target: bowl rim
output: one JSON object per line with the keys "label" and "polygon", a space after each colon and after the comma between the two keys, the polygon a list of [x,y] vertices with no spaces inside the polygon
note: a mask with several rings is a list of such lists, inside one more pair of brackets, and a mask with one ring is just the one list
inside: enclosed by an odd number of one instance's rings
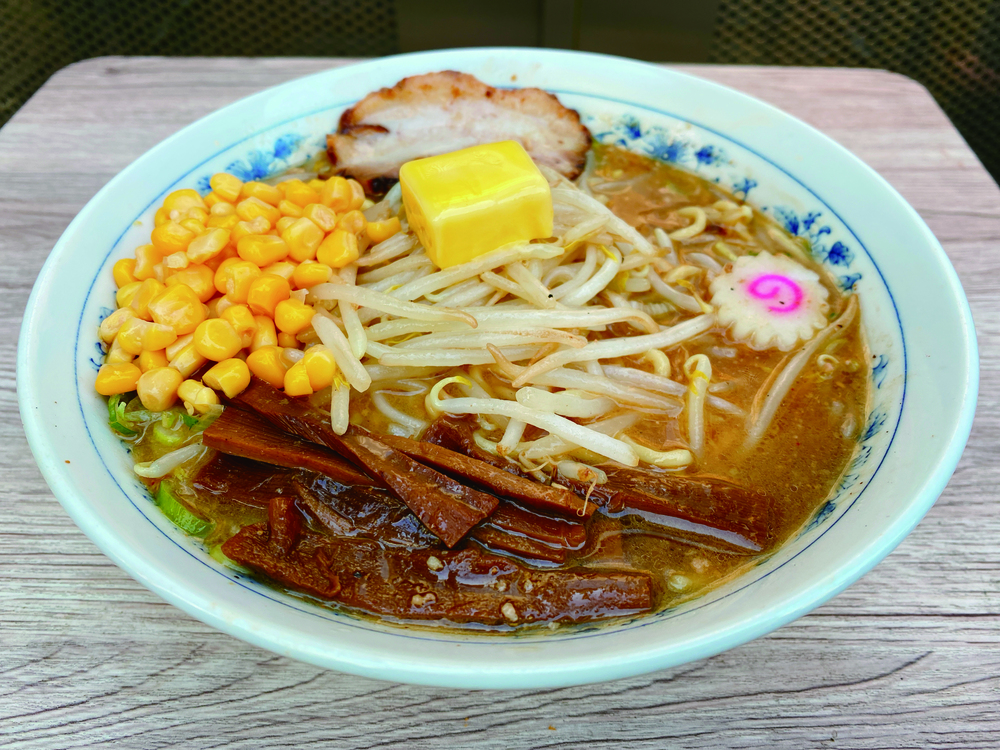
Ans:
{"label": "bowl rim", "polygon": [[[553,59],[578,59],[582,57],[640,66],[657,71],[667,79],[674,77],[697,80],[697,84],[754,102],[832,145],[840,159],[848,159],[898,199],[945,271],[952,296],[960,302],[960,316],[966,338],[968,382],[964,384],[964,401],[946,450],[902,515],[850,560],[839,566],[832,580],[815,581],[803,587],[799,594],[745,626],[698,641],[695,655],[651,649],[639,659],[611,664],[593,660],[565,668],[557,676],[489,674],[490,687],[520,687],[575,684],[594,680],[593,671],[601,670],[600,679],[615,679],[718,653],[769,632],[828,600],[877,564],[912,530],[944,489],[959,460],[971,430],[978,392],[978,349],[971,311],[953,267],[934,235],[917,213],[885,179],[822,132],[773,106],[735,90],[688,73],[628,59],[592,53],[516,48],[468,48],[403,54],[340,67],[335,70],[373,68],[394,60],[429,60],[467,55],[524,54]],[[29,352],[42,311],[36,302],[67,244],[65,239],[133,169],[145,156],[169,149],[173,142],[226,109],[268,96],[277,88],[330,75],[331,68],[262,90],[196,120],[149,150],[108,182],[73,219],[44,264],[30,296],[22,324],[17,359],[18,400],[26,435],[43,475],[59,501],[82,530],[117,564],[155,593],[213,627],[265,648],[276,649],[272,637],[241,625],[164,584],[140,556],[122,553],[114,535],[109,535],[93,517],[88,516],[86,498],[68,481],[69,477],[49,454],[46,433],[32,406],[40,396],[29,373]],[[479,675],[455,674],[455,668],[442,668],[438,674],[426,674],[426,664],[415,667],[364,658],[353,660],[340,659],[324,665],[367,676],[460,687],[484,687]],[[288,654],[317,664],[316,654],[308,649],[290,650]]]}

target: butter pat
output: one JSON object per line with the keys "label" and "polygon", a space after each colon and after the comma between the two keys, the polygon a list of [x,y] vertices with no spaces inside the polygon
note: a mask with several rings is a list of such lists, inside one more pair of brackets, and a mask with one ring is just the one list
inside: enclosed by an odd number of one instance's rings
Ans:
{"label": "butter pat", "polygon": [[454,152],[408,162],[402,165],[399,174],[403,201],[409,222],[433,263],[441,269],[468,262],[509,243],[551,237],[553,229],[553,206],[548,183],[523,147],[515,140],[471,147]]}

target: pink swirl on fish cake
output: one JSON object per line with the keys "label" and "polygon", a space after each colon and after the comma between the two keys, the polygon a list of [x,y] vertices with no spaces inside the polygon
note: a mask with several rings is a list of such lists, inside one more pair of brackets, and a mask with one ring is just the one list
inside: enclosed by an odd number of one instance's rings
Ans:
{"label": "pink swirl on fish cake", "polygon": [[804,294],[800,285],[789,277],[778,274],[764,274],[753,280],[747,287],[748,294],[759,300],[771,301],[767,308],[771,313],[784,314],[795,311],[802,305]]}

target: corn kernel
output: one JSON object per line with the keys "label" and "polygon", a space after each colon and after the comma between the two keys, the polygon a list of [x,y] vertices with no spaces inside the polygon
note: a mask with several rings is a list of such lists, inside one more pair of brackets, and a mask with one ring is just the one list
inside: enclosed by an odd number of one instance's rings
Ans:
{"label": "corn kernel", "polygon": [[115,341],[124,351],[132,355],[137,356],[143,351],[142,338],[146,328],[152,324],[137,317],[133,317],[125,321],[120,328]]}
{"label": "corn kernel", "polygon": [[235,204],[221,200],[210,207],[210,218],[213,216],[235,216],[236,214]]}
{"label": "corn kernel", "polygon": [[137,360],[139,368],[143,373],[155,368],[168,366],[169,361],[164,351],[161,350],[157,351],[143,351],[139,356]]}
{"label": "corn kernel", "polygon": [[199,354],[209,360],[216,361],[232,358],[243,348],[241,337],[229,322],[221,318],[204,320],[194,332],[193,346]]}
{"label": "corn kernel", "polygon": [[201,382],[193,379],[187,379],[182,382],[178,389],[177,393],[179,398],[184,401],[194,401],[203,386]]}
{"label": "corn kernel", "polygon": [[184,284],[177,284],[167,288],[149,302],[148,308],[154,321],[158,323],[172,327],[179,336],[193,332],[206,316],[205,308],[191,288]]}
{"label": "corn kernel", "polygon": [[305,366],[300,360],[286,371],[283,381],[284,389],[286,394],[293,397],[311,395],[313,392]]}
{"label": "corn kernel", "polygon": [[192,189],[182,189],[171,192],[165,199],[163,205],[163,209],[169,214],[176,210],[182,214],[194,207],[205,209],[205,202],[197,191]]}
{"label": "corn kernel", "polygon": [[358,259],[360,254],[357,236],[352,233],[341,228],[337,228],[324,239],[317,250],[316,260],[333,268],[340,268]]}
{"label": "corn kernel", "polygon": [[226,294],[227,285],[229,278],[229,269],[235,264],[243,261],[238,257],[227,258],[218,265],[214,273],[214,281],[215,287],[219,294]]}
{"label": "corn kernel", "polygon": [[136,293],[131,300],[130,305],[137,317],[147,321],[152,320],[152,315],[149,309],[149,305],[152,300],[164,291],[166,287],[161,283],[155,279],[151,278],[142,282]]}
{"label": "corn kernel", "polygon": [[352,210],[343,214],[337,221],[337,227],[357,235],[364,233],[367,226],[367,221],[363,213],[358,210]]}
{"label": "corn kernel", "polygon": [[146,244],[136,248],[135,253],[136,262],[133,270],[133,274],[137,281],[142,281],[154,277],[154,266],[162,260],[162,254],[151,244]]}
{"label": "corn kernel", "polygon": [[264,347],[277,345],[277,335],[274,322],[269,316],[258,315],[253,318],[256,326],[251,340],[250,348],[252,352]]}
{"label": "corn kernel", "polygon": [[142,350],[152,352],[163,350],[175,342],[178,338],[176,333],[171,327],[156,323],[148,323],[142,335]]}
{"label": "corn kernel", "polygon": [[318,178],[314,178],[307,181],[307,185],[318,193],[322,190],[323,185],[325,184],[324,180]]}
{"label": "corn kernel", "polygon": [[213,192],[226,201],[233,203],[239,198],[244,184],[240,179],[230,174],[224,173],[217,173],[210,178],[209,183]]}
{"label": "corn kernel", "polygon": [[125,285],[116,291],[116,303],[118,308],[129,307],[131,302],[141,285],[142,281],[136,281]]}
{"label": "corn kernel", "polygon": [[207,363],[208,359],[198,352],[193,343],[180,350],[169,362],[169,367],[178,371],[185,379]]}
{"label": "corn kernel", "polygon": [[134,312],[129,305],[116,310],[104,318],[99,328],[99,335],[102,341],[109,343],[114,340],[125,321],[135,316]]}
{"label": "corn kernel", "polygon": [[241,201],[237,204],[236,209],[237,215],[245,221],[250,221],[259,216],[265,217],[272,226],[281,216],[280,211],[274,206],[267,203],[255,197],[250,197]]}
{"label": "corn kernel", "polygon": [[279,302],[275,309],[274,321],[277,329],[295,336],[309,325],[315,313],[314,308],[296,299],[292,298]]}
{"label": "corn kernel", "polygon": [[326,346],[318,345],[307,349],[301,361],[308,373],[309,381],[313,391],[318,391],[331,385],[338,372],[338,367],[331,351]]}
{"label": "corn kernel", "polygon": [[334,176],[327,180],[320,191],[321,202],[335,211],[338,212],[349,210],[352,194],[345,178],[338,176]]}
{"label": "corn kernel", "polygon": [[256,376],[276,388],[283,388],[286,368],[281,356],[281,348],[272,345],[263,347],[252,352],[247,358],[246,363],[250,371]]}
{"label": "corn kernel", "polygon": [[215,272],[223,261],[230,259],[239,259],[237,249],[230,238],[230,243],[217,255],[204,263],[205,266],[211,269]]}
{"label": "corn kernel", "polygon": [[163,261],[165,268],[175,271],[187,268],[190,263],[189,259],[185,252],[181,251],[182,252],[177,252],[164,257]]}
{"label": "corn kernel", "polygon": [[186,251],[186,255],[191,262],[200,264],[216,256],[228,245],[231,233],[227,229],[219,228],[214,228],[195,238],[189,245]]}
{"label": "corn kernel", "polygon": [[264,216],[259,216],[251,221],[240,221],[231,229],[230,246],[237,247],[240,240],[248,236],[262,236],[267,234],[271,228],[270,222]]}
{"label": "corn kernel", "polygon": [[203,413],[219,403],[218,397],[212,389],[193,379],[187,379],[180,384],[177,393],[179,398],[183,401],[188,413],[192,415],[196,412]]}
{"label": "corn kernel", "polygon": [[332,278],[333,274],[332,268],[324,264],[311,261],[304,261],[296,267],[292,277],[292,282],[296,288],[303,289],[307,289],[322,283],[326,283]]}
{"label": "corn kernel", "polygon": [[169,221],[155,228],[151,234],[152,245],[163,255],[168,255],[175,252],[184,251],[193,239],[197,236],[196,232],[174,221]]}
{"label": "corn kernel", "polygon": [[302,208],[297,204],[283,198],[278,204],[278,208],[283,217],[292,217],[297,218],[302,216]]}
{"label": "corn kernel", "polygon": [[136,356],[124,350],[116,338],[111,344],[109,349],[105,357],[105,364],[117,364],[131,362]]}
{"label": "corn kernel", "polygon": [[179,338],[172,344],[167,346],[164,350],[168,360],[172,360],[183,349],[192,344],[193,340],[193,333]]}
{"label": "corn kernel", "polygon": [[[253,281],[261,275],[261,271],[257,265],[248,261],[237,259],[233,259],[232,263],[227,266],[228,261],[219,267],[215,276],[216,288],[228,297],[232,303],[246,303],[249,289]],[[221,275],[221,290],[220,287],[220,273]]]}
{"label": "corn kernel", "polygon": [[263,274],[270,274],[279,276],[290,283],[291,278],[297,265],[297,264],[286,260],[277,262],[261,269]]}
{"label": "corn kernel", "polygon": [[401,223],[398,217],[393,217],[386,220],[375,222],[368,222],[366,229],[367,235],[372,244],[378,244],[393,236],[401,231]]}
{"label": "corn kernel", "polygon": [[154,227],[157,227],[161,225],[170,221],[169,212],[161,207],[155,212],[154,217]]}
{"label": "corn kernel", "polygon": [[283,231],[281,235],[289,250],[289,257],[298,262],[315,259],[317,249],[323,240],[324,232],[313,221],[304,217],[296,220]]}
{"label": "corn kernel", "polygon": [[216,290],[214,284],[214,274],[211,269],[203,265],[192,265],[175,273],[166,280],[166,286],[169,287],[178,284],[184,284],[191,288],[201,302],[206,303],[214,297]]}
{"label": "corn kernel", "polygon": [[209,212],[206,208],[198,207],[192,207],[182,214],[181,219],[184,220],[194,219],[203,225],[209,217]]}
{"label": "corn kernel", "polygon": [[211,319],[221,317],[221,312],[219,308],[219,304],[226,299],[224,296],[215,296],[206,303],[205,303],[208,309],[207,314],[207,318]]}
{"label": "corn kernel", "polygon": [[348,179],[347,182],[351,197],[347,210],[352,210],[361,209],[366,200],[364,189],[360,183],[352,179]]}
{"label": "corn kernel", "polygon": [[178,224],[189,231],[196,237],[204,231],[206,227],[205,223],[196,219],[182,219]]}
{"label": "corn kernel", "polygon": [[130,363],[123,363],[119,364],[105,364],[101,366],[95,382],[95,386],[98,393],[104,396],[126,393],[134,390],[142,374],[140,368]]}
{"label": "corn kernel", "polygon": [[203,386],[193,403],[194,409],[200,413],[204,413],[208,411],[213,407],[219,405],[219,399],[215,391],[208,387]]}
{"label": "corn kernel", "polygon": [[233,358],[217,363],[203,375],[203,382],[216,390],[220,390],[229,398],[233,398],[244,390],[249,384],[252,377],[247,363],[239,359]]}
{"label": "corn kernel", "polygon": [[247,305],[241,304],[235,304],[229,306],[220,313],[219,317],[229,323],[240,337],[242,349],[251,346],[257,326],[252,313]]}
{"label": "corn kernel", "polygon": [[277,206],[283,197],[282,191],[275,186],[260,182],[252,181],[244,184],[239,195],[243,198],[255,198],[272,206]]}
{"label": "corn kernel", "polygon": [[253,235],[242,238],[238,243],[237,248],[240,257],[255,264],[260,268],[282,260],[288,256],[288,246],[282,238],[268,235]]}
{"label": "corn kernel", "polygon": [[134,271],[136,263],[134,259],[125,258],[116,262],[113,267],[113,277],[118,288],[138,280],[134,277]]}
{"label": "corn kernel", "polygon": [[281,331],[277,332],[277,344],[284,349],[298,349],[301,347],[301,343],[294,335]]}
{"label": "corn kernel", "polygon": [[284,216],[276,223],[275,227],[280,237],[284,233],[286,229],[297,221],[297,217],[291,216]]}
{"label": "corn kernel", "polygon": [[162,261],[153,266],[153,278],[161,283],[165,283],[167,277],[172,273],[171,269],[166,268]]}
{"label": "corn kernel", "polygon": [[206,228],[212,228],[232,230],[240,221],[239,217],[235,213],[227,215],[211,215],[206,223]]}
{"label": "corn kernel", "polygon": [[302,216],[309,218],[315,224],[325,233],[332,231],[336,227],[338,218],[337,213],[330,208],[320,203],[316,203],[306,206],[303,210]]}
{"label": "corn kernel", "polygon": [[320,194],[300,180],[296,179],[284,181],[285,191],[285,199],[301,207],[320,202],[321,198]]}
{"label": "corn kernel", "polygon": [[170,367],[161,367],[148,370],[139,377],[136,388],[139,397],[145,409],[155,412],[160,412],[170,408],[175,403],[177,396],[177,390],[184,378],[178,371]]}
{"label": "corn kernel", "polygon": [[290,286],[283,277],[272,274],[264,274],[252,282],[246,302],[255,315],[267,315],[273,317],[275,307],[280,301],[290,298]]}
{"label": "corn kernel", "polygon": [[213,191],[204,197],[204,201],[206,206],[210,211],[216,205],[221,203],[225,203],[225,201]]}

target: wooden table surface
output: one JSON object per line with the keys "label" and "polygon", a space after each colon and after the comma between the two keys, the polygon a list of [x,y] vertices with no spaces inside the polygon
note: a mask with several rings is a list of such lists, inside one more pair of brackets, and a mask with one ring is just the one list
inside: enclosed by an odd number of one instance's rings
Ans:
{"label": "wooden table surface", "polygon": [[1000,191],[924,88],[905,77],[869,70],[684,66],[686,71],[732,86],[797,115],[842,143],[888,179],[928,222],[957,268],[977,322],[983,374],[979,411],[968,448],[950,485],[920,526],[875,570],[825,606],[764,638],[701,662],[618,682],[573,688],[510,692],[478,692],[407,686],[348,676],[284,659],[215,631],[153,596],[114,565],[77,529],[54,499],[35,466],[20,425],[15,396],[15,343],[28,293],[47,254],[70,220],[105,182],[153,145],[204,114],[270,85],[350,61],[299,59],[198,59],[102,58],[73,65],[57,73],[0,132],[0,327],[0,445],[0,748],[124,747],[245,748],[279,747],[396,748],[466,747],[485,748],[743,748],[1000,748],[1000,521],[996,510],[1000,477],[1000,379]]}

